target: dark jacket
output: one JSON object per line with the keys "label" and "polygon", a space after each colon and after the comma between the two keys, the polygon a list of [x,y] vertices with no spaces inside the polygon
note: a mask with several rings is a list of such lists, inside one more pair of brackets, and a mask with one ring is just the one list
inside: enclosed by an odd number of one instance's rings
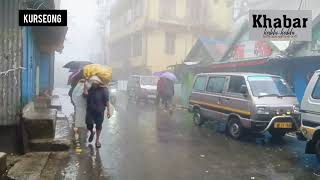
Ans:
{"label": "dark jacket", "polygon": [[168,79],[165,79],[164,88],[164,92],[163,92],[165,96],[171,97],[174,96],[174,82]]}
{"label": "dark jacket", "polygon": [[164,78],[160,78],[158,81],[157,86],[157,92],[161,94],[163,93],[165,86],[166,80]]}
{"label": "dark jacket", "polygon": [[88,90],[87,101],[87,111],[90,112],[100,113],[105,111],[106,106],[108,101],[109,101],[109,96],[108,89],[103,87],[100,87],[94,88],[93,87]]}

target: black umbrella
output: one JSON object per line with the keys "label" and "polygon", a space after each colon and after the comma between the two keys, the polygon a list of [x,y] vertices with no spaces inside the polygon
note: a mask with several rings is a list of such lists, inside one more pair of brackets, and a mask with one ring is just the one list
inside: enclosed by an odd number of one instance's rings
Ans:
{"label": "black umbrella", "polygon": [[88,61],[71,61],[69,62],[63,66],[63,68],[74,69],[80,69],[87,65],[92,64],[93,64],[92,62]]}

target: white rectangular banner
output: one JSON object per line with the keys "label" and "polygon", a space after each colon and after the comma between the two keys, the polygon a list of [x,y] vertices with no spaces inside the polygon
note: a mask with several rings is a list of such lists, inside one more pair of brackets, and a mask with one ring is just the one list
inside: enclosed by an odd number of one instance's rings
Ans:
{"label": "white rectangular banner", "polygon": [[259,40],[288,41],[286,40],[295,41],[312,41],[312,10],[249,10],[249,20],[250,32],[249,34],[250,40]]}

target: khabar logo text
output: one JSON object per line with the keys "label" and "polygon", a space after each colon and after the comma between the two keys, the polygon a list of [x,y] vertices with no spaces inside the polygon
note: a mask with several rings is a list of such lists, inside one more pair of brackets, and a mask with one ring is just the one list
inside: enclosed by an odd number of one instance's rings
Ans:
{"label": "khabar logo text", "polygon": [[278,41],[276,40],[283,41],[312,41],[312,11],[306,10],[250,10],[249,15],[249,20],[250,30],[249,34],[250,40],[273,40]]}

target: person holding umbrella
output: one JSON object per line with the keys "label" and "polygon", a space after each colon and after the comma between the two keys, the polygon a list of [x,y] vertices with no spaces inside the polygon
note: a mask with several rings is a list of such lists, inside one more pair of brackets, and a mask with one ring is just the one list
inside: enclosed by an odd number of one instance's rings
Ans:
{"label": "person holding umbrella", "polygon": [[68,71],[71,72],[71,73],[68,79],[68,85],[71,85],[71,87],[68,93],[69,97],[70,95],[71,102],[73,105],[74,107],[74,102],[72,98],[72,94],[74,89],[80,80],[84,78],[83,73],[83,72],[82,68],[87,65],[92,64],[92,62],[86,61],[71,61],[69,62],[62,67],[70,70]]}
{"label": "person holding umbrella", "polygon": [[162,96],[165,108],[165,109],[170,111],[171,113],[172,111],[172,102],[174,95],[174,81],[176,81],[176,77],[173,73],[167,72],[164,73],[160,75],[161,78],[165,79],[164,84]]}
{"label": "person holding umbrella", "polygon": [[165,110],[170,110],[171,113],[172,109],[172,102],[174,94],[174,83],[173,81],[169,79],[165,79],[164,87],[163,96],[162,95],[164,106],[165,106]]}
{"label": "person holding umbrella", "polygon": [[69,76],[68,83],[69,86],[70,84],[71,88],[69,90],[68,95],[70,96],[71,102],[73,105],[73,106],[75,105],[73,100],[72,98],[72,94],[74,89],[77,85],[80,80],[83,79],[84,79],[83,72],[82,70],[78,70],[74,72]]}
{"label": "person holding umbrella", "polygon": [[162,105],[164,101],[163,100],[163,94],[165,86],[166,80],[167,79],[163,78],[160,77],[159,81],[158,79],[157,88],[157,93],[156,104],[159,105],[161,101]]}

